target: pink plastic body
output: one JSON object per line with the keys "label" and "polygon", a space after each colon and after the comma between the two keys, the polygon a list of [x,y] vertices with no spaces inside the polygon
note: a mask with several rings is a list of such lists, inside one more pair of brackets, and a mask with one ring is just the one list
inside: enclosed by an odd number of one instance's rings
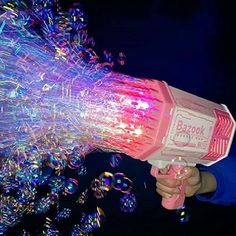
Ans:
{"label": "pink plastic body", "polygon": [[[156,106],[147,114],[152,118],[145,122],[140,120],[140,122],[143,126],[142,134],[139,138],[138,146],[135,149],[131,143],[130,149],[125,153],[140,160],[153,160],[173,162],[173,159],[180,157],[189,165],[193,166],[197,164],[210,165],[222,159],[228,155],[235,129],[235,121],[225,105],[215,103],[180,90],[169,86],[165,82],[154,80],[144,80],[147,84],[147,86],[152,88],[151,94],[156,100]],[[145,141],[148,137],[148,142]]]}
{"label": "pink plastic body", "polygon": [[[143,126],[142,134],[139,138],[137,145],[126,146],[123,152],[139,160],[147,161],[153,165],[151,174],[157,178],[176,178],[175,172],[171,171],[165,176],[158,174],[158,169],[170,164],[175,168],[183,168],[179,166],[195,166],[196,164],[211,165],[227,156],[231,145],[235,129],[235,122],[233,118],[225,105],[217,104],[207,100],[169,86],[165,82],[154,80],[143,80],[150,89],[150,93],[156,102],[156,106],[150,112],[149,117],[152,117],[147,121],[139,121]],[[165,208],[170,209],[175,209],[183,206],[184,200],[185,183],[183,182],[180,195],[176,195],[169,199],[163,199],[162,203]]]}

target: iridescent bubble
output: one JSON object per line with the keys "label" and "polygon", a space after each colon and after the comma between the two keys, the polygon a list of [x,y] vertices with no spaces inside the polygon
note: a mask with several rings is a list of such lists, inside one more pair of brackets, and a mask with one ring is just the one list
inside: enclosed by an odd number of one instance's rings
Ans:
{"label": "iridescent bubble", "polygon": [[98,199],[104,198],[106,196],[107,192],[107,191],[101,189],[100,186],[100,181],[98,179],[94,179],[94,181],[93,179],[90,185],[90,187],[93,191],[94,198],[95,197]]}
{"label": "iridescent bubble", "polygon": [[69,218],[71,215],[71,209],[69,208],[64,208],[58,212],[55,218],[56,221],[60,221],[60,220]]}
{"label": "iridescent bubble", "polygon": [[112,63],[113,61],[113,57],[112,53],[107,51],[108,50],[104,50],[103,53],[103,57],[105,62]]}
{"label": "iridescent bubble", "polygon": [[59,197],[58,194],[54,193],[50,193],[48,194],[44,197],[43,197],[36,201],[34,208],[35,215],[36,214],[43,214],[47,212],[50,208],[53,205],[57,202]]}
{"label": "iridescent bubble", "polygon": [[82,230],[80,225],[78,224],[77,224],[73,226],[71,232],[71,236],[87,236],[92,235],[90,233],[86,232],[85,232]]}
{"label": "iridescent bubble", "polygon": [[1,219],[1,224],[12,227],[19,223],[23,217],[24,209],[23,205],[13,197],[12,196],[8,196],[0,195],[0,210],[1,214],[0,221]]}
{"label": "iridescent bubble", "polygon": [[5,235],[6,232],[8,227],[4,224],[0,223],[0,235]]}
{"label": "iridescent bubble", "polygon": [[52,192],[58,193],[64,190],[65,186],[65,177],[63,176],[53,176],[55,177],[51,177],[49,180],[48,185],[51,189]]}
{"label": "iridescent bubble", "polygon": [[83,165],[79,167],[77,171],[77,173],[79,176],[83,176],[87,174],[87,170],[86,166]]}
{"label": "iridescent bubble", "polygon": [[122,160],[122,156],[119,154],[112,154],[110,157],[109,161],[110,165],[110,166],[114,168],[119,166]]}
{"label": "iridescent bubble", "polygon": [[180,157],[173,158],[171,161],[171,166],[170,164],[169,168],[174,171],[177,178],[184,178],[188,173],[188,168],[185,168],[188,166],[188,162],[182,157],[178,156]]}
{"label": "iridescent bubble", "polygon": [[73,153],[69,155],[68,160],[68,167],[72,169],[76,169],[80,167],[84,162],[85,161],[85,157],[77,154],[78,153]]}
{"label": "iridescent bubble", "polygon": [[132,193],[127,193],[129,194],[124,194],[120,199],[120,207],[121,211],[125,212],[126,213],[130,213],[134,211],[136,209],[137,205],[137,201],[135,195]]}
{"label": "iridescent bubble", "polygon": [[93,196],[98,199],[102,199],[103,198],[107,195],[107,191],[99,189],[98,188],[95,192],[94,190]]}
{"label": "iridescent bubble", "polygon": [[50,218],[46,217],[46,223],[45,221],[43,232],[39,235],[46,236],[59,236],[60,234],[59,230],[54,226],[56,225],[53,225],[52,220]]}
{"label": "iridescent bubble", "polygon": [[31,201],[35,199],[36,197],[37,191],[35,187],[29,186],[24,187],[19,189],[18,190],[16,194],[16,198],[17,198],[19,202],[24,203],[30,202]]}
{"label": "iridescent bubble", "polygon": [[45,183],[45,181],[46,181],[51,177],[53,173],[53,169],[51,167],[47,166],[46,166],[42,168],[42,172],[41,181],[39,181],[40,185],[41,183]]}
{"label": "iridescent bubble", "polygon": [[103,57],[104,62],[103,64],[105,70],[105,68],[109,70],[112,69],[113,65],[114,67],[114,59],[112,53],[107,51],[108,50],[104,50],[103,53]]}
{"label": "iridescent bubble", "polygon": [[114,174],[114,184],[113,188],[116,190],[120,191],[122,189],[123,185],[123,180],[125,177],[125,175],[123,173],[119,172],[118,172]]}
{"label": "iridescent bubble", "polygon": [[120,191],[124,193],[128,193],[132,190],[133,186],[133,182],[129,179],[130,178],[124,177],[122,181],[122,185]]}
{"label": "iridescent bubble", "polygon": [[102,190],[108,191],[111,190],[114,184],[114,177],[112,173],[108,172],[103,172],[99,177],[99,188]]}
{"label": "iridescent bubble", "polygon": [[123,52],[119,52],[118,58],[117,59],[118,63],[122,66],[125,65],[126,59],[125,53]]}
{"label": "iridescent bubble", "polygon": [[64,192],[68,194],[72,194],[76,192],[78,188],[78,181],[76,179],[70,178],[66,180],[65,183],[65,187]]}
{"label": "iridescent bubble", "polygon": [[75,30],[79,30],[85,28],[87,25],[87,17],[83,11],[82,11],[80,6],[79,8],[77,4],[77,8],[70,8],[69,11],[70,20],[69,21],[70,26]]}
{"label": "iridescent bubble", "polygon": [[91,232],[101,227],[101,225],[104,221],[105,219],[105,215],[102,209],[98,207],[97,207],[96,211],[93,212],[89,214],[87,214],[82,218],[80,224],[81,222],[81,229],[85,232]]}
{"label": "iridescent bubble", "polygon": [[27,216],[29,213],[29,215],[31,214],[35,214],[35,202],[32,202],[28,203],[24,210],[24,212]]}
{"label": "iridescent bubble", "polygon": [[100,181],[99,180],[95,178],[95,179],[92,180],[90,186],[90,187],[93,191],[97,191],[100,187]]}
{"label": "iridescent bubble", "polygon": [[85,191],[81,193],[76,201],[76,203],[80,204],[81,205],[87,202],[88,198],[88,189],[85,190]]}
{"label": "iridescent bubble", "polygon": [[[31,233],[27,232],[24,228],[22,232],[20,235],[21,236],[30,236],[30,234]],[[1,235],[1,234],[0,233],[0,235]]]}
{"label": "iridescent bubble", "polygon": [[47,157],[48,163],[48,165],[54,169],[60,165],[60,161],[57,155],[50,153],[49,152]]}
{"label": "iridescent bubble", "polygon": [[182,207],[176,210],[177,220],[178,218],[179,223],[183,224],[188,222],[190,219],[190,214],[188,210],[185,206]]}

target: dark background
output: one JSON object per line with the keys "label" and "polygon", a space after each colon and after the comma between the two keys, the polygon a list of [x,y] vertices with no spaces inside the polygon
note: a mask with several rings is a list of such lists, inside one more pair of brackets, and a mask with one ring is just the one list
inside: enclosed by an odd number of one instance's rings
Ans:
{"label": "dark background", "polygon": [[[105,49],[116,55],[121,51],[125,52],[127,58],[125,66],[115,65],[114,70],[135,76],[153,78],[166,81],[170,85],[216,102],[226,104],[236,118],[235,92],[235,68],[236,59],[235,12],[232,1],[194,0],[155,0],[135,1],[121,0],[117,1],[111,0],[104,1],[80,0],[89,18],[89,27],[90,35],[94,37],[96,42],[95,49],[99,55]],[[119,209],[119,193],[112,191],[102,200],[97,200],[91,197],[88,203],[82,207],[85,211],[93,208],[98,205],[103,209],[106,215],[106,221],[99,230],[95,231],[93,235],[115,236],[168,235],[218,235],[222,233],[230,236],[235,227],[235,206],[222,206],[200,202],[193,197],[186,199],[186,211],[190,217],[188,222],[181,224],[175,211],[168,211],[161,207],[161,199],[155,192],[155,179],[149,175],[150,165],[125,157],[118,168],[112,169],[108,162],[109,154],[91,154],[87,159],[88,174],[79,181],[79,188],[80,192],[89,184],[92,179],[104,171],[123,172],[134,182],[133,191],[136,195],[138,203],[137,209],[132,213],[122,213]],[[73,209],[73,219],[62,221],[58,227],[63,235],[69,235],[71,226],[78,221],[81,210],[75,204],[71,204],[76,196],[65,198],[63,205]],[[23,223],[8,233],[16,236],[22,227],[34,233],[36,228],[40,228],[45,217],[38,216],[26,217]],[[74,1],[64,1],[66,6]],[[144,189],[144,181],[147,187]]]}

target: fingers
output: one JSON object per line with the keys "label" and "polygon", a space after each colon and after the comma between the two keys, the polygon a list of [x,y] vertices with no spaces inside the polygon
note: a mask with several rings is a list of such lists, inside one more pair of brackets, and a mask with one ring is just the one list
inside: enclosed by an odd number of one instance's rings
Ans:
{"label": "fingers", "polygon": [[[156,186],[156,190],[158,194],[165,198],[169,198],[174,194],[179,194],[180,192],[180,186],[183,180],[186,181],[186,187],[185,192],[186,196],[193,196],[199,188],[200,184],[200,174],[199,170],[195,167],[185,167],[183,171],[178,176],[177,174],[177,179],[167,179],[169,178],[161,179],[157,179]],[[164,169],[164,174],[166,174],[166,172]]]}
{"label": "fingers", "polygon": [[157,193],[161,195],[161,196],[165,198],[169,198],[174,194],[179,194],[180,192],[181,181],[180,180],[168,179],[161,179],[157,181],[156,185],[156,189]]}

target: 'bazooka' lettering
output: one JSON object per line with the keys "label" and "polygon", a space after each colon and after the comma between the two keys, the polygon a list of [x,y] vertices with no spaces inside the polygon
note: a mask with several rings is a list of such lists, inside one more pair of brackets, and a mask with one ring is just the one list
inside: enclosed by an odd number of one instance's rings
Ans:
{"label": "'bazooka' lettering", "polygon": [[203,125],[199,126],[190,125],[185,123],[184,122],[183,120],[179,120],[177,124],[177,127],[176,128],[178,132],[185,132],[189,134],[194,134],[204,136],[204,132],[205,128]]}

